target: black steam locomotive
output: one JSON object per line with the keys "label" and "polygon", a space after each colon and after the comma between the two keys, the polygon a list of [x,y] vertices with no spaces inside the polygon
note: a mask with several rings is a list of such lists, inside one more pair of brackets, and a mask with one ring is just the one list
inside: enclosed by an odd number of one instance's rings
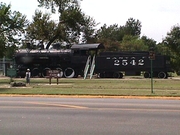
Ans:
{"label": "black steam locomotive", "polygon": [[142,51],[126,52],[102,52],[98,51],[105,48],[103,44],[78,44],[73,46],[69,49],[62,49],[56,50],[58,49],[40,50],[18,50],[15,55],[15,60],[17,71],[17,76],[24,77],[28,67],[31,71],[31,75],[34,77],[43,77],[47,76],[47,72],[50,70],[59,70],[60,77],[73,78],[77,77],[80,75],[86,77],[89,72],[91,78],[93,74],[97,74],[101,78],[122,78],[124,74],[128,75],[129,74],[139,75],[143,72],[145,78],[151,78],[151,67],[153,67],[153,76],[161,78],[168,78],[168,72],[172,72],[170,65],[170,58],[167,56],[156,54],[155,60],[150,61],[149,56],[149,52]]}

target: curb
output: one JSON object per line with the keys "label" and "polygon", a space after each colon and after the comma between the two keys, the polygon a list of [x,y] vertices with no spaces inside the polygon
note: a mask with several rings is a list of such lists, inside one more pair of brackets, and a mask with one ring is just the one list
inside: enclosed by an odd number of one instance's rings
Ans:
{"label": "curb", "polygon": [[172,100],[180,100],[180,97],[157,97],[159,96],[155,97],[141,96],[99,96],[83,95],[25,95],[9,94],[0,94],[0,97],[35,97],[50,98],[113,98],[128,99],[157,99]]}

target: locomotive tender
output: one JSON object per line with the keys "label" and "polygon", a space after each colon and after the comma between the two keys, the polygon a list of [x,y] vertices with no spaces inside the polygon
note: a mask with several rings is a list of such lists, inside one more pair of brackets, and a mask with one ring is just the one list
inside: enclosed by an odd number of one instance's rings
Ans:
{"label": "locomotive tender", "polygon": [[[33,77],[43,77],[47,76],[47,71],[52,70],[59,70],[60,74],[60,77],[64,77],[69,78],[78,77],[78,75],[84,76],[85,68],[88,72],[87,66],[91,67],[93,63],[94,65],[93,73],[98,74],[100,78],[122,78],[123,74],[127,74],[132,73],[139,74],[143,72],[146,79],[151,77],[150,73],[151,69],[151,61],[149,58],[149,52],[145,51],[136,51],[132,52],[128,51],[124,52],[99,52],[100,49],[104,49],[104,45],[100,43],[95,44],[78,44],[74,45],[69,49],[63,49],[55,50],[57,49],[41,50],[18,50],[15,54],[15,60],[17,71],[17,77],[24,77],[27,68],[29,68]],[[167,56],[156,54],[156,58],[153,61],[153,76],[161,78],[168,78],[168,72],[172,72],[170,65],[170,58]],[[94,62],[90,59],[94,54]],[[90,60],[88,65],[87,60]]]}

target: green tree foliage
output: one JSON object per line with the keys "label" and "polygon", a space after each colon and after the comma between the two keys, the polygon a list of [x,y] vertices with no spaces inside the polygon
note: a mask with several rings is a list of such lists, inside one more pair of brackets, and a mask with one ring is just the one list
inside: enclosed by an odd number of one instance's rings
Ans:
{"label": "green tree foliage", "polygon": [[82,0],[36,0],[40,3],[39,4],[40,7],[44,7],[48,9],[51,9],[52,13],[55,13],[57,9],[60,14],[61,14],[67,9],[70,7],[79,7],[80,1]]}
{"label": "green tree foliage", "polygon": [[97,41],[96,28],[94,27],[98,25],[93,18],[89,16],[85,16],[85,22],[87,22],[83,25],[81,34],[82,36],[82,42],[87,43],[96,43]]}
{"label": "green tree foliage", "polygon": [[61,19],[63,23],[63,26],[67,29],[65,29],[68,34],[69,39],[71,39],[71,42],[79,42],[80,36],[82,36],[83,37],[83,41],[86,42],[92,40],[92,36],[93,36],[95,29],[93,28],[97,25],[94,19],[90,17],[85,15],[81,10],[79,7],[71,7],[65,11],[61,14]]}
{"label": "green tree foliage", "polygon": [[170,30],[172,31],[168,32],[166,37],[163,42],[171,51],[171,59],[172,57],[173,66],[176,71],[180,71],[180,26],[178,25],[176,26],[175,26]]}
{"label": "green tree foliage", "polygon": [[147,37],[148,36],[142,36],[141,39],[143,43],[147,48],[146,47],[146,51],[149,51],[152,47],[156,53],[162,53],[162,49],[163,50],[161,47],[163,47],[159,44],[157,47],[156,42],[156,41],[152,39]]}
{"label": "green tree foliage", "polygon": [[5,51],[5,46],[6,42],[5,41],[6,39],[2,33],[0,36],[0,57],[1,59],[4,55]]}
{"label": "green tree foliage", "polygon": [[125,34],[124,32],[125,35],[140,36],[141,32],[141,28],[142,26],[140,21],[138,20],[132,19],[134,18],[129,18],[124,27],[124,30]]}
{"label": "green tree foliage", "polygon": [[123,26],[119,26],[116,24],[108,26],[105,23],[97,32],[98,41],[102,42],[105,44],[106,48],[106,50],[113,51],[122,50],[126,50],[130,49],[131,50],[135,50],[139,49],[144,50],[145,48],[146,47],[142,48],[139,47],[143,45],[139,45],[142,44],[142,40],[141,42],[139,38],[141,31],[141,22],[138,20],[132,19],[134,18],[129,18],[125,25]]}
{"label": "green tree foliage", "polygon": [[148,46],[144,44],[143,40],[138,37],[139,36],[125,35],[122,42],[121,43],[120,50],[125,51],[147,51],[148,50]]}
{"label": "green tree foliage", "polygon": [[170,30],[172,31],[168,32],[166,37],[164,41],[165,44],[168,45],[169,48],[175,53],[179,56],[180,56],[180,26],[175,26]]}
{"label": "green tree foliage", "polygon": [[[35,16],[34,14],[32,22],[29,25],[26,30],[27,30],[26,39],[30,44],[31,46],[29,47],[34,48],[34,45],[37,49],[37,47],[43,47],[45,42],[45,45],[54,35],[55,32],[57,28],[57,24],[54,21],[50,20],[50,14],[43,14],[41,11],[37,10],[35,12]],[[35,46],[35,45],[38,41],[39,45],[38,43],[39,46]]]}
{"label": "green tree foliage", "polygon": [[148,46],[149,48],[153,47],[154,49],[156,46],[156,41],[147,37],[148,36],[142,36],[141,38],[144,44]]}
{"label": "green tree foliage", "polygon": [[59,13],[60,14],[59,19],[57,26],[54,31],[54,36],[50,39],[48,45],[47,43],[46,49],[48,49],[51,44],[52,43],[57,39],[62,40],[66,42],[73,43],[77,43],[81,37],[82,35],[83,37],[83,41],[86,42],[93,42],[95,38],[93,36],[94,32],[94,28],[92,27],[96,26],[96,24],[94,20],[90,17],[85,15],[80,8],[80,1],[78,0],[38,0],[38,1],[40,5],[38,6],[49,8],[47,9],[51,9],[52,13],[56,13],[56,9]]}
{"label": "green tree foliage", "polygon": [[121,32],[119,26],[116,24],[108,26],[105,23],[97,32],[97,40],[100,42],[104,43],[105,47],[106,45],[106,50],[111,51],[117,51],[119,47],[119,40],[120,42],[123,37],[123,34],[119,33]]}
{"label": "green tree foliage", "polygon": [[120,34],[120,32],[121,30],[117,24],[112,25],[108,26],[105,24],[98,30],[98,38],[101,39],[108,39],[114,41],[112,40],[121,41],[121,39],[122,39],[124,35],[122,34]]}
{"label": "green tree foliage", "polygon": [[[25,33],[24,28],[27,24],[26,16],[22,15],[20,12],[16,11],[12,12],[11,9],[11,5],[7,5],[1,2],[0,5],[0,49],[0,57],[6,56],[9,57],[14,53],[12,52],[7,52],[9,51],[13,51],[15,50],[11,48],[16,48],[15,45],[19,44],[20,41],[22,37],[22,33]],[[13,46],[15,47],[12,47]],[[9,49],[10,48],[12,49]]]}

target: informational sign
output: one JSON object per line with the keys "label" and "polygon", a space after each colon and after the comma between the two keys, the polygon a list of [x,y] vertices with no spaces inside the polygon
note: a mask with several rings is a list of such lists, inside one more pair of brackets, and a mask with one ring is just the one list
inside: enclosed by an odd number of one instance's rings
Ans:
{"label": "informational sign", "polygon": [[51,79],[53,78],[57,78],[57,84],[59,84],[60,72],[62,71],[58,70],[48,70],[47,73],[47,75],[49,79],[49,84],[51,84]]}
{"label": "informational sign", "polygon": [[155,52],[154,51],[150,51],[149,54],[149,59],[151,60],[155,60]]}
{"label": "informational sign", "polygon": [[48,71],[47,76],[48,76],[52,78],[53,76],[55,78],[60,77],[60,71],[58,70],[48,70],[47,73]]}
{"label": "informational sign", "polygon": [[10,77],[16,77],[16,69],[14,68],[8,68],[7,71],[7,76]]}

